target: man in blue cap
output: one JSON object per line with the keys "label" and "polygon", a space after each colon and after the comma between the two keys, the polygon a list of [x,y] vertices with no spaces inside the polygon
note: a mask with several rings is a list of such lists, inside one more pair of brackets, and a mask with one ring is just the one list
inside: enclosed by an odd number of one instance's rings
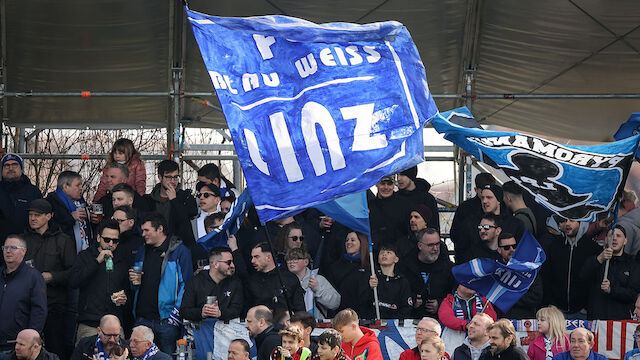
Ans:
{"label": "man in blue cap", "polygon": [[1,158],[0,163],[2,167],[2,179],[0,182],[0,239],[4,239],[9,234],[19,234],[23,232],[28,223],[28,207],[32,200],[42,198],[42,194],[36,186],[32,185],[30,180],[23,172],[24,168],[23,159],[18,155],[14,153],[8,153]]}

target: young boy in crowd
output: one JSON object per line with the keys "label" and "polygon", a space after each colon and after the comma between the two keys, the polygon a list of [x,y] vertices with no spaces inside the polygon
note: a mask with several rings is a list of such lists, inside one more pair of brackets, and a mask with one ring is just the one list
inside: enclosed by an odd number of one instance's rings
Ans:
{"label": "young boy in crowd", "polygon": [[382,319],[407,319],[411,317],[412,305],[411,299],[412,294],[409,282],[404,275],[398,273],[396,266],[399,260],[395,246],[390,244],[382,244],[378,256],[378,263],[379,267],[376,272],[376,275],[372,275],[369,280],[369,284],[372,289],[377,287],[378,291],[380,310],[380,315]]}
{"label": "young boy in crowd", "polygon": [[333,329],[328,329],[321,334],[317,339],[318,343],[317,355],[314,355],[313,360],[351,360],[344,352],[341,347],[342,339],[339,332]]}
{"label": "young boy in crowd", "polygon": [[353,310],[348,308],[339,312],[332,320],[332,327],[338,331],[343,339],[342,348],[349,357],[354,360],[383,360],[378,340],[374,332],[368,328],[359,326],[358,314]]}
{"label": "young boy in crowd", "polygon": [[289,325],[278,333],[282,338],[282,346],[277,347],[272,351],[271,360],[306,360],[311,358],[311,352],[308,348],[304,347],[304,334],[302,329],[295,325]]}

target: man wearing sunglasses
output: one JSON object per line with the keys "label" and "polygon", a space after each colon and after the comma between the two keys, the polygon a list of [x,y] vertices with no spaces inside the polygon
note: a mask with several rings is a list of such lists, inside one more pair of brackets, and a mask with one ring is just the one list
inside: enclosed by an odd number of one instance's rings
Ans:
{"label": "man wearing sunglasses", "polygon": [[[235,275],[235,267],[231,250],[226,247],[215,247],[209,252],[210,270],[202,271],[192,278],[186,285],[179,313],[186,319],[198,322],[208,318],[215,318],[226,321],[240,317],[243,309],[243,289],[241,281]],[[211,303],[206,300],[213,295],[216,300]]]}
{"label": "man wearing sunglasses", "polygon": [[120,232],[118,221],[111,219],[106,219],[100,225],[97,238],[97,244],[86,249],[79,253],[72,269],[69,281],[71,288],[80,288],[78,324],[76,338],[79,342],[82,338],[98,334],[99,320],[106,314],[115,314],[122,320],[122,307],[127,301],[127,297],[123,291],[128,288],[128,267],[125,259],[119,256],[113,256],[118,245]]}
{"label": "man wearing sunglasses", "polygon": [[219,211],[219,204],[221,200],[220,194],[220,190],[215,184],[206,184],[200,183],[197,187],[198,192],[196,194],[196,198],[198,199],[199,211],[199,215],[195,218],[191,220],[192,230],[195,237],[197,239],[207,234],[204,224],[204,219],[208,216]]}
{"label": "man wearing sunglasses", "polygon": [[492,213],[485,213],[476,227],[481,241],[473,243],[467,250],[457,255],[456,260],[458,264],[466,262],[476,258],[487,258],[497,260],[501,260],[501,255],[497,252],[498,246],[498,238],[502,230],[501,219]]}
{"label": "man wearing sunglasses", "polygon": [[[499,318],[518,319],[530,319],[535,318],[536,310],[539,309],[543,298],[543,288],[542,277],[539,273],[538,275],[528,290],[510,310],[506,314],[496,307],[496,310]],[[505,264],[507,264],[513,255],[517,246],[516,240],[513,234],[506,232],[501,232],[498,238],[498,247],[497,251],[501,257],[500,261]]]}

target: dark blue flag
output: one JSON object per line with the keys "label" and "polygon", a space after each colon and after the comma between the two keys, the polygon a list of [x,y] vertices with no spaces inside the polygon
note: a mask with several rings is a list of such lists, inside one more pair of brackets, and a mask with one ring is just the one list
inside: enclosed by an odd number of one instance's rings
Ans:
{"label": "dark blue flag", "polygon": [[249,210],[253,204],[251,195],[248,189],[245,189],[242,193],[231,205],[229,211],[225,216],[223,224],[209,233],[198,239],[197,242],[207,251],[215,247],[222,246],[227,246],[228,235],[233,235],[238,231]]}
{"label": "dark blue flag", "polygon": [[396,173],[424,161],[423,126],[438,112],[428,88],[425,70],[415,46],[407,30],[402,24],[392,21],[361,25],[344,23],[315,24],[301,19],[277,15],[245,18],[215,17],[187,10],[188,18],[225,116],[248,186],[252,191],[256,209],[262,222],[281,218],[345,195],[366,190],[388,174]]}
{"label": "dark blue flag", "polygon": [[507,131],[489,131],[461,126],[449,120],[455,118],[474,118],[468,109],[465,107],[439,114],[432,121],[434,128],[440,133],[444,133],[446,139],[454,143],[481,161],[503,170],[505,174],[533,196],[536,201],[560,216],[578,221],[595,221],[597,214],[608,212],[615,201],[617,195],[624,187],[640,135],[636,135],[617,142],[588,146],[577,146],[561,144],[535,136]]}
{"label": "dark blue flag", "polygon": [[[618,130],[614,135],[614,140],[620,140],[635,136],[640,134],[640,112],[634,112],[625,123],[622,124]],[[635,154],[636,159],[640,160],[640,149],[638,149]]]}
{"label": "dark blue flag", "polygon": [[485,297],[504,312],[508,312],[511,307],[526,293],[538,274],[540,267],[546,259],[546,255],[541,246],[527,229],[519,242],[511,259],[506,265],[492,259],[478,258],[452,268],[453,275],[460,284],[476,291]]}

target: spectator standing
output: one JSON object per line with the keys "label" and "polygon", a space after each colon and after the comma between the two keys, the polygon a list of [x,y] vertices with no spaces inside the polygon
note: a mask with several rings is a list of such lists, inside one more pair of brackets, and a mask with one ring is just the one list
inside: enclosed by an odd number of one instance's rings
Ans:
{"label": "spectator standing", "polygon": [[161,351],[170,354],[175,352],[176,341],[180,335],[179,307],[183,296],[185,284],[193,275],[190,252],[175,235],[167,235],[166,230],[167,222],[160,213],[149,213],[142,218],[142,228],[145,245],[140,248],[136,254],[135,265],[142,268],[142,272],[138,273],[130,269],[129,278],[135,290],[136,303],[134,304],[136,324],[147,326],[153,330],[157,337],[157,344]]}
{"label": "spectator standing", "polygon": [[395,191],[395,176],[386,176],[376,184],[377,192],[376,196],[368,201],[370,225],[371,229],[371,239],[376,250],[380,244],[387,243],[395,243],[405,232],[406,222],[407,218],[404,213],[402,202]]}
{"label": "spectator standing", "polygon": [[488,315],[495,321],[497,317],[496,313],[491,303],[484,297],[478,294],[473,290],[462,285],[458,285],[456,290],[452,294],[448,294],[441,304],[438,312],[439,318],[443,325],[455,331],[467,331],[467,326],[475,315],[479,313],[484,313]]}
{"label": "spectator standing", "polygon": [[257,350],[257,360],[268,360],[273,349],[281,344],[281,337],[275,329],[273,325],[273,315],[271,310],[262,304],[249,309],[246,316],[245,327],[248,331],[249,335],[255,342]]}
{"label": "spectator standing", "polygon": [[329,311],[337,309],[340,304],[341,296],[331,284],[324,276],[317,274],[317,270],[313,271],[309,269],[310,255],[300,247],[289,250],[285,258],[287,266],[289,271],[298,277],[301,286],[305,292],[304,296],[306,311],[312,314],[312,317],[327,318]]}
{"label": "spectator standing", "polygon": [[43,341],[38,332],[33,329],[23,329],[18,335],[16,341],[15,349],[7,359],[12,360],[59,360],[59,358],[56,354],[48,352],[43,346]]}
{"label": "spectator standing", "polygon": [[232,197],[237,198],[240,194],[238,190],[236,189],[234,184],[223,176],[222,175],[219,168],[216,164],[210,163],[200,168],[197,173],[197,181],[205,183],[211,183],[215,185],[219,188],[221,193],[221,197],[234,196]]}
{"label": "spectator standing", "polygon": [[133,265],[136,254],[138,250],[144,243],[140,229],[136,222],[136,211],[130,206],[124,205],[116,207],[112,216],[113,221],[114,220],[118,222],[120,233],[118,246],[115,250],[114,256],[123,258],[129,269]]}
{"label": "spectator standing", "polygon": [[527,354],[531,360],[545,360],[551,358],[557,354],[569,350],[569,336],[566,332],[566,322],[564,316],[561,311],[554,306],[539,309],[536,315],[538,323],[538,330],[540,334],[529,347]]}
{"label": "spectator standing", "polygon": [[[73,303],[69,298],[68,283],[70,272],[76,257],[76,244],[70,237],[61,230],[57,223],[52,220],[53,212],[51,204],[42,198],[32,201],[29,207],[29,227],[24,234],[24,238],[27,243],[26,261],[30,261],[34,268],[41,272],[47,286],[47,319],[43,330],[46,347],[52,352],[64,358],[65,354],[65,341],[72,342],[75,332],[75,317],[71,318],[65,314],[68,307],[74,305],[74,310],[77,311],[77,302]],[[65,320],[73,321],[71,328],[65,329]]]}
{"label": "spectator standing", "polygon": [[484,313],[480,313],[475,315],[471,321],[467,326],[467,335],[463,341],[463,343],[454,350],[452,360],[477,360],[483,357],[489,356],[490,348],[488,329],[494,322],[494,319]]}
{"label": "spectator standing", "polygon": [[594,336],[592,332],[584,328],[575,328],[570,335],[570,350],[565,352],[560,353],[554,356],[553,360],[604,360],[608,359],[604,355],[594,352],[592,349],[594,345]]}
{"label": "spectator standing", "polygon": [[207,234],[204,224],[204,219],[208,216],[219,211],[220,195],[220,190],[215,184],[199,184],[198,194],[196,192],[196,198],[198,199],[199,211],[199,215],[191,220],[192,232],[196,240]]}
{"label": "spectator standing", "polygon": [[432,185],[424,179],[420,178],[417,178],[417,166],[413,167],[405,170],[397,175],[398,191],[398,195],[402,202],[405,209],[405,215],[409,215],[408,209],[411,209],[414,205],[421,204],[428,208],[432,215],[426,226],[434,228],[439,231],[440,229],[438,210],[436,199],[429,191]]}
{"label": "spectator standing", "polygon": [[104,217],[108,218],[113,215],[114,208],[124,205],[127,205],[137,209],[141,213],[145,213],[149,211],[147,203],[141,194],[135,191],[133,187],[126,183],[127,179],[126,175],[128,172],[127,168],[123,165],[115,163],[111,163],[107,168],[108,188],[108,192],[96,202],[94,199],[94,203],[102,204]]}
{"label": "spectator standing", "polygon": [[487,258],[500,261],[501,257],[497,251],[498,247],[498,240],[502,230],[502,225],[500,221],[500,218],[492,213],[487,213],[482,216],[477,228],[480,240],[480,242],[475,242],[465,251],[461,251],[456,254],[456,262],[459,264],[478,258]]}
{"label": "spectator standing", "polygon": [[278,266],[286,265],[286,261],[285,257],[289,250],[299,248],[306,252],[307,248],[302,228],[298,222],[294,221],[283,226],[276,235],[274,247],[276,257],[275,261]]}
{"label": "spectator standing", "polygon": [[114,314],[122,321],[123,317],[123,307],[129,299],[124,290],[128,288],[128,265],[124,259],[113,255],[118,246],[120,232],[118,222],[112,219],[106,219],[100,225],[97,238],[97,243],[79,253],[72,268],[69,279],[69,286],[80,289],[77,333],[76,337],[77,341],[85,337],[97,335],[100,319],[107,314]]}
{"label": "spectator standing", "polygon": [[[632,256],[624,253],[624,247],[627,241],[625,231],[622,226],[616,225],[615,229],[609,232],[610,246],[604,249],[599,255],[588,258],[583,266],[581,275],[583,281],[590,284],[587,311],[587,318],[591,320],[600,319],[622,320],[629,319],[634,300],[640,291],[640,275],[637,263]],[[608,278],[604,279],[604,274],[607,260],[609,264]]]}
{"label": "spectator standing", "polygon": [[[209,261],[210,267],[208,271],[202,271],[193,277],[186,285],[180,308],[180,313],[183,318],[196,322],[209,318],[216,318],[225,321],[241,317],[244,303],[243,298],[243,288],[240,280],[234,275],[235,269],[231,249],[224,247],[216,247],[209,252]],[[216,297],[212,305],[208,301],[211,296]]]}
{"label": "spectator standing", "polygon": [[503,199],[505,204],[510,210],[515,218],[519,219],[523,223],[524,227],[528,230],[535,236],[537,232],[537,223],[536,218],[532,210],[528,208],[523,198],[523,189],[513,181],[510,181],[503,184]]}
{"label": "spectator standing", "polygon": [[28,206],[33,200],[42,198],[42,194],[36,186],[32,185],[30,180],[24,173],[24,166],[23,159],[18,155],[14,153],[6,153],[0,161],[2,168],[2,178],[0,182],[0,239],[5,239],[8,234],[19,234],[23,232],[28,223]]}
{"label": "spectator standing", "polygon": [[359,326],[358,314],[353,309],[344,309],[337,314],[332,320],[332,327],[338,331],[343,339],[342,348],[351,359],[355,359],[364,354],[367,360],[382,360],[382,355],[378,339],[373,331],[365,327]]}
{"label": "spectator standing", "polygon": [[486,360],[529,360],[528,356],[521,348],[517,346],[517,337],[515,329],[510,320],[502,319],[489,326],[489,338],[491,351],[485,354],[479,359]]}
{"label": "spectator standing", "polygon": [[87,204],[82,195],[83,190],[82,183],[82,178],[77,172],[71,171],[64,171],[58,175],[56,191],[48,194],[46,200],[50,203],[53,208],[53,219],[60,226],[61,230],[71,238],[75,240],[76,253],[80,252],[88,247],[90,242],[93,237],[92,230],[88,223],[88,215]]}
{"label": "spectator standing", "polygon": [[400,258],[411,257],[415,257],[417,250],[417,245],[418,241],[417,234],[421,231],[427,229],[433,215],[429,209],[422,204],[416,204],[410,209],[408,222],[409,224],[409,233],[404,239],[397,242],[397,252]]}
{"label": "spectator standing", "polygon": [[119,138],[113,145],[108,155],[105,167],[93,201],[96,202],[102,197],[107,194],[106,173],[109,164],[116,163],[126,166],[129,173],[126,182],[140,195],[146,194],[146,169],[140,154],[131,140],[124,138]]}
{"label": "spectator standing", "polygon": [[431,335],[440,335],[442,331],[440,323],[435,319],[429,317],[425,317],[420,320],[417,324],[415,333],[416,347],[409,349],[404,350],[400,355],[399,360],[420,360],[420,345],[422,341],[426,336]]}
{"label": "spectator standing", "polygon": [[130,339],[131,355],[133,356],[133,360],[171,360],[174,358],[169,354],[162,352],[154,342],[154,332],[148,327],[141,325],[134,328]]}
{"label": "spectator standing", "polygon": [[0,266],[0,320],[0,359],[11,352],[12,346],[8,341],[15,339],[19,332],[23,329],[29,328],[39,332],[43,330],[47,314],[46,284],[40,272],[25,263],[24,259],[27,249],[27,242],[20,235],[8,235],[2,247],[4,264]]}
{"label": "spectator standing", "polygon": [[380,312],[381,319],[407,319],[411,317],[413,300],[412,299],[411,288],[407,279],[404,275],[399,273],[396,267],[399,260],[394,245],[381,245],[378,255],[378,268],[375,276],[371,276],[369,282],[370,288],[378,288],[378,293]]}

